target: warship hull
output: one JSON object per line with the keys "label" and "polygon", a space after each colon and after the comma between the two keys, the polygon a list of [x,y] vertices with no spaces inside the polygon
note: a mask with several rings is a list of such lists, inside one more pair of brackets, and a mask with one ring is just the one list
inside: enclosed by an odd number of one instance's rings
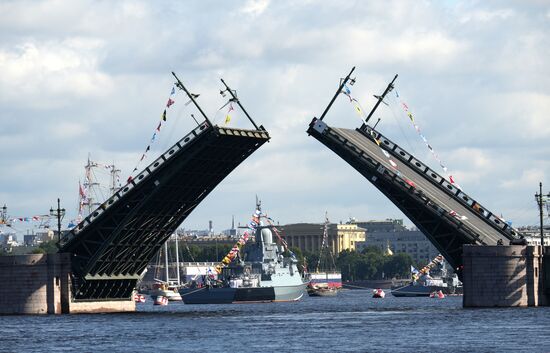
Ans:
{"label": "warship hull", "polygon": [[305,291],[305,284],[299,284],[301,285],[289,286],[265,287],[255,287],[249,288],[245,287],[235,288],[228,287],[216,288],[210,288],[206,287],[198,288],[185,288],[180,290],[181,296],[185,304],[221,304],[244,303],[265,302],[288,301],[296,301],[302,298]]}

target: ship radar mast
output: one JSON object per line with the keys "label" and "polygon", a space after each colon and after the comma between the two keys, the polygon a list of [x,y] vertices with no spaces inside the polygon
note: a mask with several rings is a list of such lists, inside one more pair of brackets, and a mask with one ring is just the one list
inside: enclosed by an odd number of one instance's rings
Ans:
{"label": "ship radar mast", "polygon": [[256,195],[256,210],[261,212],[261,201],[258,197],[258,195]]}

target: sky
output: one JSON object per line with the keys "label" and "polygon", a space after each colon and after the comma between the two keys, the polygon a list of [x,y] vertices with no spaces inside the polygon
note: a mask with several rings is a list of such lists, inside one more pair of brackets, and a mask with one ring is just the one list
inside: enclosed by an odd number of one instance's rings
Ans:
{"label": "sky", "polygon": [[[254,209],[255,195],[259,196],[267,213],[281,223],[322,222],[326,210],[332,222],[406,217],[353,168],[305,132],[312,118],[320,115],[336,91],[340,79],[355,65],[353,94],[367,111],[395,74],[400,74],[395,84],[399,99],[392,93],[376,114],[380,131],[442,174],[438,165],[402,111],[400,101],[406,102],[423,134],[464,191],[517,226],[538,224],[538,213],[534,195],[542,181],[545,193],[550,190],[550,77],[550,4],[545,1],[251,1],[5,1],[0,1],[0,203],[7,205],[10,217],[29,217],[48,213],[58,197],[67,212],[66,221],[76,217],[78,206],[78,183],[83,181],[86,159],[120,167],[122,181],[129,176],[149,143],[173,86],[172,70],[192,92],[200,94],[198,102],[212,121],[223,126],[228,107],[219,109],[228,100],[219,94],[221,77],[235,90],[247,111],[269,132],[271,139],[217,186],[181,226],[188,229],[205,229],[212,219],[215,231],[229,228],[233,214],[237,222],[246,223]],[[140,170],[194,127],[190,114],[199,115],[179,91],[163,125]],[[340,95],[324,120],[331,126],[357,128],[361,123],[347,97]],[[233,113],[229,126],[252,128],[238,107]],[[38,224],[13,224],[20,233]],[[109,177],[98,172],[98,179]]]}

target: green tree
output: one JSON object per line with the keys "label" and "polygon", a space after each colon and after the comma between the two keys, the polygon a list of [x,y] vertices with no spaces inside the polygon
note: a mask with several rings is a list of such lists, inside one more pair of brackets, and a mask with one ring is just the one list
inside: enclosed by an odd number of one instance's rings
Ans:
{"label": "green tree", "polygon": [[337,259],[337,264],[341,271],[342,275],[342,280],[347,281],[351,281],[360,279],[358,273],[358,268],[363,258],[361,254],[355,251],[347,250],[343,250],[339,255]]}
{"label": "green tree", "polygon": [[198,261],[196,262],[202,261],[202,250],[199,246],[195,245],[190,245],[186,247],[185,246],[182,258],[189,262]]}
{"label": "green tree", "polygon": [[56,240],[52,240],[50,241],[41,243],[38,248],[35,249],[31,252],[34,254],[45,254],[58,253],[57,242]]}
{"label": "green tree", "polygon": [[391,277],[406,278],[410,277],[410,267],[413,263],[412,259],[409,254],[405,253],[397,253],[389,258],[384,268],[387,277]]}
{"label": "green tree", "polygon": [[371,246],[373,245],[365,247],[361,250],[361,254],[365,255],[368,254],[378,254],[382,255],[384,254],[383,250],[376,246]]}
{"label": "green tree", "polygon": [[384,268],[386,261],[386,257],[380,252],[368,252],[361,255],[361,260],[358,264],[357,275],[359,279],[381,279],[385,277]]}
{"label": "green tree", "polygon": [[304,264],[307,266],[304,262],[304,256],[300,248],[294,247],[290,247],[286,252],[285,250],[284,256],[290,256],[289,250],[294,254],[298,262],[297,266],[300,273],[301,274],[303,274],[304,270]]}
{"label": "green tree", "polygon": [[307,268],[309,272],[315,272],[319,258],[319,256],[317,253],[309,252],[305,251],[303,254],[307,264]]}

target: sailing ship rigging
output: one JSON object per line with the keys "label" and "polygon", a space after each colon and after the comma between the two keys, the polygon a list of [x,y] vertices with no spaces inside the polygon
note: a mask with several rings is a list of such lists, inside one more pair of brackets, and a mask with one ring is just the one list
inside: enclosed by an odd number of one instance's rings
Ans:
{"label": "sailing ship rigging", "polygon": [[323,233],[322,244],[319,251],[319,256],[316,267],[315,272],[309,274],[309,283],[307,289],[309,296],[336,296],[338,291],[342,286],[341,277],[341,273],[337,271],[333,253],[330,249],[328,238],[328,231],[330,223],[326,212],[325,214],[325,220],[323,228]]}
{"label": "sailing ship rigging", "polygon": [[[77,221],[79,222],[85,217],[90,214],[107,199],[121,188],[120,174],[121,170],[116,167],[115,164],[108,164],[100,163],[92,160],[89,154],[85,168],[85,172],[83,184],[79,183],[79,191],[78,214]],[[105,186],[107,178],[105,172],[109,174],[108,179],[108,187]]]}

